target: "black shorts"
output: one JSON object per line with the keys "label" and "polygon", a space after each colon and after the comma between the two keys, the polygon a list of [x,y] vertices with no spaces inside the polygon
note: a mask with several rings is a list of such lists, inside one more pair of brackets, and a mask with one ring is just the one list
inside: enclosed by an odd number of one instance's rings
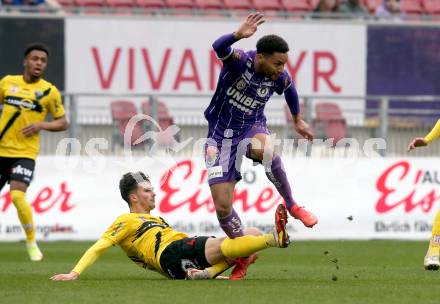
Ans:
{"label": "black shorts", "polygon": [[12,180],[22,182],[28,185],[30,184],[32,180],[35,167],[35,160],[27,158],[18,158],[0,157],[0,191],[6,183]]}
{"label": "black shorts", "polygon": [[165,248],[160,257],[160,263],[163,270],[171,279],[185,279],[186,275],[186,270],[189,268],[205,269],[207,267],[211,266],[207,261],[205,255],[205,247],[208,237],[193,237],[189,238],[186,238],[173,242]]}

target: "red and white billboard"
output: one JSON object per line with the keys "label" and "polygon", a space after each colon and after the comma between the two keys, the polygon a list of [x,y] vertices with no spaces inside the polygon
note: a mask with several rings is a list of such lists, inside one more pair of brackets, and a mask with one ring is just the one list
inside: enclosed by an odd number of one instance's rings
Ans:
{"label": "red and white billboard", "polygon": [[[212,48],[212,43],[223,34],[233,32],[240,25],[240,20],[211,21],[207,20],[167,20],[83,18],[66,18],[66,90],[71,93],[164,94],[213,94],[221,66]],[[249,50],[254,49],[258,39],[267,34],[277,34],[285,38],[290,45],[289,60],[286,68],[294,79],[300,95],[364,96],[366,92],[366,25],[357,24],[317,23],[301,23],[268,21],[260,27],[254,36],[235,43],[233,47]],[[345,116],[350,120],[360,121],[363,117],[364,100],[356,100],[347,102],[335,100],[341,105]],[[199,106],[197,113],[201,113],[208,103],[207,96],[203,100],[182,97],[178,102],[170,104],[171,112],[180,115],[179,108],[195,100]],[[80,108],[95,103],[88,96],[86,101],[80,98]],[[276,103],[281,114],[284,103]]]}
{"label": "red and white billboard", "polygon": [[[440,200],[438,169],[432,159],[343,159],[335,160],[295,158],[284,160],[295,198],[300,205],[304,205],[317,214],[320,223],[312,229],[305,228],[298,220],[289,219],[289,229],[293,239],[429,239],[432,222],[437,211]],[[160,215],[178,230],[197,235],[223,235],[218,224],[207,181],[207,174],[202,160],[197,158],[183,159],[131,159],[103,157],[92,159],[81,157],[66,161],[62,158],[40,157],[37,162],[36,174],[27,196],[33,208],[38,238],[49,240],[67,239],[78,240],[93,240],[99,237],[118,215],[128,211],[128,207],[119,195],[118,182],[123,173],[132,170],[142,170],[149,174],[157,192],[155,214]],[[254,167],[249,163],[243,163],[243,180],[237,184],[233,203],[245,226],[255,226],[267,231],[272,227],[275,206],[282,202],[282,198],[267,179],[261,166]],[[24,239],[14,207],[5,188],[0,195],[0,241]]]}
{"label": "red and white billboard", "polygon": [[[211,46],[214,41],[223,34],[233,32],[240,24],[240,20],[220,21],[156,20],[134,19],[127,20],[121,19],[66,18],[66,63],[67,91],[74,93],[95,93],[100,92],[131,93],[209,93],[214,90],[218,75],[220,64],[214,54]],[[262,25],[254,36],[237,42],[234,47],[253,50],[258,39],[267,34],[276,34],[285,38],[290,46],[288,69],[295,80],[301,94],[338,94],[363,96],[365,92],[366,50],[366,25],[323,24],[280,22],[270,22]]]}

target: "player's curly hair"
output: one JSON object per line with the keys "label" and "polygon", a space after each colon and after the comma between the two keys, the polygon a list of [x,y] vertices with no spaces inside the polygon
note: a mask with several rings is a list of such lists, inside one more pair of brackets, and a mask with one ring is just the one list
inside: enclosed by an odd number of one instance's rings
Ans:
{"label": "player's curly hair", "polygon": [[45,44],[37,42],[38,43],[32,43],[28,45],[27,46],[24,52],[24,57],[27,57],[28,54],[34,50],[37,50],[42,51],[46,53],[47,57],[49,57],[49,50],[47,46]]}
{"label": "player's curly hair", "polygon": [[273,35],[266,35],[259,39],[256,45],[257,53],[262,54],[272,54],[275,52],[283,53],[287,53],[289,51],[289,47],[287,42],[282,38],[279,36],[275,35],[271,34]]}
{"label": "player's curly hair", "polygon": [[130,207],[131,204],[129,198],[129,194],[130,194],[135,190],[137,189],[138,184],[144,181],[150,182],[149,177],[142,172],[138,171],[139,172],[129,172],[123,175],[119,183],[119,187],[122,198],[127,202]]}

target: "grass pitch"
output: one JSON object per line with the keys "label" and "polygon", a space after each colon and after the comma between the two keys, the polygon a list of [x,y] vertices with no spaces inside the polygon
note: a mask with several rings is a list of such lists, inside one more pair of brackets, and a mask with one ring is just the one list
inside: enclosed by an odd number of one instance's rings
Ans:
{"label": "grass pitch", "polygon": [[261,253],[258,261],[249,269],[247,280],[236,282],[219,280],[205,281],[170,281],[155,273],[141,269],[129,260],[119,248],[112,248],[76,281],[70,282],[53,282],[48,279],[52,274],[69,272],[82,254],[92,244],[85,242],[57,242],[41,243],[40,246],[45,255],[45,260],[40,263],[32,263],[27,260],[24,243],[0,243],[0,303],[131,303],[235,303],[317,303],[321,304],[330,303],[439,303],[437,294],[439,273],[423,270],[423,258],[429,242],[379,241],[315,241],[313,242],[296,242],[287,249],[269,249]]}

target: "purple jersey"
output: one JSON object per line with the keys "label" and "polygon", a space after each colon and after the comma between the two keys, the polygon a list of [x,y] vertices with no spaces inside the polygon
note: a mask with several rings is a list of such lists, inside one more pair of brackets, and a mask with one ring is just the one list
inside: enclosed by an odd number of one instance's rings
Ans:
{"label": "purple jersey", "polygon": [[233,49],[226,58],[222,58],[223,62],[223,67],[220,74],[216,90],[208,108],[204,111],[205,117],[208,121],[210,131],[216,133],[216,135],[223,136],[224,130],[229,129],[236,131],[245,131],[253,125],[262,123],[265,124],[266,120],[264,113],[264,109],[267,102],[274,92],[280,95],[288,88],[292,85],[290,77],[286,70],[275,82],[263,75],[257,74],[254,68],[256,52],[255,50],[245,52],[239,49]]}

